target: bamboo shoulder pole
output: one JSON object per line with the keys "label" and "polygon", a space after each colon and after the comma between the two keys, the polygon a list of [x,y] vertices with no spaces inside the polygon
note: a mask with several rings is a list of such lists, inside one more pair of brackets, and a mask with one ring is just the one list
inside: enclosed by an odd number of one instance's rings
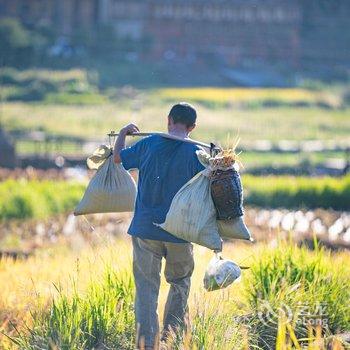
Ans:
{"label": "bamboo shoulder pole", "polygon": [[[198,145],[204,148],[211,149],[211,145],[198,141],[188,138],[183,138],[172,135],[166,133],[158,132],[139,132],[137,133],[129,134],[126,136],[137,137],[141,137],[153,135],[158,135],[165,138],[176,140],[184,142]],[[112,131],[107,135],[110,137],[115,137],[119,135],[119,134]]]}

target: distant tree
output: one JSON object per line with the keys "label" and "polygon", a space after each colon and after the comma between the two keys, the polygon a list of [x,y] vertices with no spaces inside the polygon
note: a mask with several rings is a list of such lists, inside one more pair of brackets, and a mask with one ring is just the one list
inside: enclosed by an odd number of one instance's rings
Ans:
{"label": "distant tree", "polygon": [[22,25],[18,20],[9,18],[5,18],[0,20],[0,65],[3,66],[19,66],[17,67],[25,66],[29,64],[32,58],[33,52],[33,41],[30,34]]}
{"label": "distant tree", "polygon": [[96,54],[103,57],[109,54],[117,51],[120,47],[120,42],[118,38],[115,34],[114,28],[110,25],[98,25],[94,31],[92,39],[90,43],[90,50]]}

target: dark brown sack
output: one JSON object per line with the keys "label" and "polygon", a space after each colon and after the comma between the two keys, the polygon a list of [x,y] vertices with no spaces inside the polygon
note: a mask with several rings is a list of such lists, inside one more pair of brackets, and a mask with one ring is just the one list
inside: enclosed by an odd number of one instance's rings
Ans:
{"label": "dark brown sack", "polygon": [[234,169],[229,169],[227,170],[217,170],[212,172],[210,176],[211,186],[211,193],[212,197],[217,213],[217,220],[229,220],[237,218],[243,216],[243,192],[240,177],[238,172]]}

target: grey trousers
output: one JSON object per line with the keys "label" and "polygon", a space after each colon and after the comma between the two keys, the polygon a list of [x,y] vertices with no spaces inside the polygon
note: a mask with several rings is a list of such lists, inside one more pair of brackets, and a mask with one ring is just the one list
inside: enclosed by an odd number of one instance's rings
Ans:
{"label": "grey trousers", "polygon": [[[135,313],[137,329],[137,347],[144,349],[158,349],[158,339],[163,336],[171,329],[175,330],[181,327],[185,327],[188,307],[187,304],[190,287],[190,279],[194,269],[193,250],[192,244],[188,243],[174,243],[152,240],[146,240],[135,237],[132,237],[133,249],[133,270],[136,288],[135,309]],[[164,322],[162,334],[160,334],[158,316],[157,311],[162,259],[164,257],[166,261],[165,270],[165,277],[170,286],[163,317]]]}

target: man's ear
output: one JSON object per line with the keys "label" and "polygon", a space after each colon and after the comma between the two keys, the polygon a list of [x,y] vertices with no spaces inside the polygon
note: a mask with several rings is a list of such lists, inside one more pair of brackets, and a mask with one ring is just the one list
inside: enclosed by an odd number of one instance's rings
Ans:
{"label": "man's ear", "polygon": [[196,126],[196,124],[193,124],[193,125],[187,128],[188,132],[191,132]]}

